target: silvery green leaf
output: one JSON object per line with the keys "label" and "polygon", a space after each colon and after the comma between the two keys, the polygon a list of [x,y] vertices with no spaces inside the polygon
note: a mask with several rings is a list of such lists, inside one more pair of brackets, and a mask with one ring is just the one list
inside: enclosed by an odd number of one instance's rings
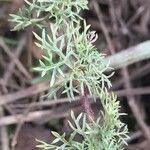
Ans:
{"label": "silvery green leaf", "polygon": [[50,83],[50,87],[52,87],[54,85],[56,77],[56,69],[54,69],[52,73],[52,75]]}
{"label": "silvery green leaf", "polygon": [[55,144],[59,142],[60,140],[61,139],[57,138],[51,142],[53,143],[51,144]]}
{"label": "silvery green leaf", "polygon": [[62,70],[58,67],[57,70],[63,78],[64,76],[65,78],[65,75]]}
{"label": "silvery green leaf", "polygon": [[34,42],[36,46],[42,49],[43,49],[43,46],[40,44],[36,42]]}
{"label": "silvery green leaf", "polygon": [[61,137],[57,132],[53,131],[50,132],[57,138],[60,138]]}
{"label": "silvery green leaf", "polygon": [[42,67],[46,67],[44,63],[40,60],[39,61],[39,62]]}
{"label": "silvery green leaf", "polygon": [[42,41],[42,39],[39,35],[34,32],[33,33],[34,35],[37,40]]}

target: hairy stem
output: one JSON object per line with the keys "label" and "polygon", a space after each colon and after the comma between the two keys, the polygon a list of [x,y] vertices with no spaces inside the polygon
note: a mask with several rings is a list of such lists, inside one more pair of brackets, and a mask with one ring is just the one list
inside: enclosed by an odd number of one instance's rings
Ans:
{"label": "hairy stem", "polygon": [[85,87],[85,91],[84,94],[80,96],[80,99],[83,110],[86,114],[89,120],[90,121],[94,120],[94,113],[91,107],[91,106],[88,95],[88,91]]}

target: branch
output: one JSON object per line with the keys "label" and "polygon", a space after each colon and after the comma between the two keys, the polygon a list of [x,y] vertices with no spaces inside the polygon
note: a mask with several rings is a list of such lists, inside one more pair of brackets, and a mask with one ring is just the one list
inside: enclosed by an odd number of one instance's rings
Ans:
{"label": "branch", "polygon": [[146,41],[144,42],[143,42],[137,45],[121,51],[121,52],[115,54],[111,56],[106,57],[105,59],[106,65],[109,61],[110,64],[110,68],[111,67],[115,69],[118,69],[132,64],[140,61],[145,60],[150,58],[150,41]]}

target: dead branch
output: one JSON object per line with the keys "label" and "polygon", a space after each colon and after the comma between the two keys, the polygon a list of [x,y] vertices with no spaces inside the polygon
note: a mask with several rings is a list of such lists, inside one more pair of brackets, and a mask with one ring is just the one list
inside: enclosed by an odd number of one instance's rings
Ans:
{"label": "dead branch", "polygon": [[12,94],[9,94],[0,96],[0,105],[2,105],[13,102],[19,99],[26,97],[32,96],[41,92],[49,89],[49,87],[48,83],[44,82],[42,83],[37,84],[25,89],[22,89]]}
{"label": "dead branch", "polygon": [[107,64],[109,62],[111,67],[115,69],[118,69],[132,64],[140,61],[145,60],[150,58],[150,41],[147,41],[143,42],[137,45],[124,50],[106,58],[104,62]]}
{"label": "dead branch", "polygon": [[[22,64],[15,56],[11,51],[9,48],[1,38],[0,40],[0,45],[7,54],[15,63],[18,68],[27,78],[28,79],[30,80],[31,78],[31,76],[26,69]],[[25,45],[25,38],[22,42],[22,45]]]}

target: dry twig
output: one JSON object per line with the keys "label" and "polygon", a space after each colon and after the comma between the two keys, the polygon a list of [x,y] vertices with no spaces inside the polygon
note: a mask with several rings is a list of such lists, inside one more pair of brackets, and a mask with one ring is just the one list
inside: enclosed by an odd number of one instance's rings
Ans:
{"label": "dry twig", "polygon": [[[31,76],[22,64],[11,51],[9,48],[1,38],[0,40],[0,45],[7,54],[15,63],[18,68],[27,78],[28,79],[30,80],[31,78]],[[26,44],[25,43],[25,38],[24,41],[21,42],[23,42],[22,45]]]}
{"label": "dry twig", "polygon": [[[150,131],[148,127],[144,121],[144,120],[140,112],[140,108],[136,102],[134,97],[131,92],[127,95],[128,101],[128,103],[135,118],[142,131],[144,135],[147,139],[148,140],[150,141]],[[128,68],[124,68],[122,71],[124,79],[125,79],[125,86],[129,91],[131,88],[131,86],[129,76],[127,69]]]}

